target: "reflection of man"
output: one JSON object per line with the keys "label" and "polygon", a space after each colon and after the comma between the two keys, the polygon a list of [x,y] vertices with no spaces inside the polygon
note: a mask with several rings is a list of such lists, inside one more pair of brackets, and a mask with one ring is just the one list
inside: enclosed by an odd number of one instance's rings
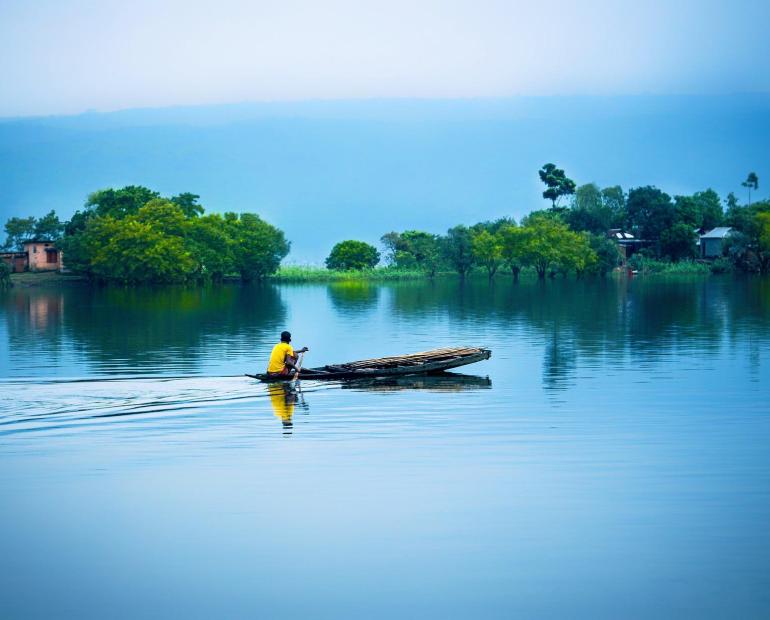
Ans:
{"label": "reflection of man", "polygon": [[289,429],[293,426],[292,421],[297,395],[288,383],[283,382],[281,383],[273,383],[268,385],[268,390],[274,415],[282,421],[283,427]]}
{"label": "reflection of man", "polygon": [[272,350],[267,369],[267,374],[273,376],[291,376],[297,371],[296,362],[298,353],[303,353],[309,350],[306,346],[300,349],[295,352],[291,345],[291,334],[287,331],[283,331],[280,336],[281,340]]}

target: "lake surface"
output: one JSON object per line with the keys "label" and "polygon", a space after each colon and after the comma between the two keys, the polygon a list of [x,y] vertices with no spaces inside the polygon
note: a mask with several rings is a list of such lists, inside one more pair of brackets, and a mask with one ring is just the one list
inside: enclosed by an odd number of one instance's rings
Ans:
{"label": "lake surface", "polygon": [[[387,284],[273,285],[169,290],[15,289],[0,293],[0,608],[1,617],[310,617],[761,618],[770,613],[770,280],[716,278],[527,282],[446,281]],[[492,360],[459,369],[455,376],[357,384],[302,382],[298,391],[262,385],[241,375],[260,370],[281,329],[292,330],[295,345],[311,347],[304,363],[315,365],[464,344],[492,348]]]}

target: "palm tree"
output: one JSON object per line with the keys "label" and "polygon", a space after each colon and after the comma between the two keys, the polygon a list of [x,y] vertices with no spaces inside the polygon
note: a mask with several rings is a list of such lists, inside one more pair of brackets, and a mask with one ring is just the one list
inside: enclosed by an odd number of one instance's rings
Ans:
{"label": "palm tree", "polygon": [[750,172],[746,180],[741,184],[748,189],[748,206],[751,206],[751,190],[753,189],[756,191],[758,188],[758,175],[754,172]]}

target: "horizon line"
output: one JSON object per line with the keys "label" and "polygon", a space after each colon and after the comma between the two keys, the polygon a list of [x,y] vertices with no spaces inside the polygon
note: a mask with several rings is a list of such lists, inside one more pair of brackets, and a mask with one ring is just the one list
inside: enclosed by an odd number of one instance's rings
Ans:
{"label": "horizon line", "polygon": [[77,112],[69,112],[22,115],[0,115],[0,123],[21,121],[106,116],[132,112],[155,112],[177,110],[193,110],[207,108],[215,108],[309,104],[356,104],[379,103],[426,103],[435,102],[458,103],[486,103],[546,99],[552,100],[561,99],[654,99],[707,99],[745,97],[770,97],[770,91],[735,91],[718,93],[630,93],[608,94],[535,94],[460,96],[448,97],[404,96],[344,97],[330,97],[271,99],[257,99],[208,103],[185,103],[101,109],[90,108]]}

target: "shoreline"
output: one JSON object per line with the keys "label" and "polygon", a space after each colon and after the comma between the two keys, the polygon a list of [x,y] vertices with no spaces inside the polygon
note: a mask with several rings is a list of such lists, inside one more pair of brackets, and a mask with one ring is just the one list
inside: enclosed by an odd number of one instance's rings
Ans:
{"label": "shoreline", "polygon": [[[401,270],[385,267],[359,271],[337,271],[319,267],[307,267],[292,266],[280,268],[277,273],[266,277],[260,281],[279,284],[302,283],[315,283],[319,284],[341,282],[379,283],[405,281],[426,281],[452,279],[459,279],[458,273],[450,272],[439,272],[431,279],[425,272],[414,270]],[[10,279],[13,288],[38,288],[81,285],[90,286],[115,286],[116,283],[96,284],[81,275],[52,272],[24,272],[11,274]],[[660,270],[652,269],[629,274],[625,268],[618,268],[607,274],[605,278],[625,277],[636,278],[690,276],[735,275],[731,273],[715,274],[700,266],[692,269],[673,268]],[[117,284],[119,286],[155,286],[160,287],[195,286],[208,285],[192,282],[179,284]],[[523,269],[520,275],[520,281],[538,280],[534,269]],[[467,280],[488,280],[487,273],[478,271],[468,275]],[[500,271],[493,276],[493,281],[514,279],[508,271]],[[241,279],[235,276],[229,276],[224,279],[222,284],[242,283]],[[556,281],[564,279],[561,274],[554,277],[547,277],[545,281]],[[598,276],[585,276],[585,280],[594,279]]]}

